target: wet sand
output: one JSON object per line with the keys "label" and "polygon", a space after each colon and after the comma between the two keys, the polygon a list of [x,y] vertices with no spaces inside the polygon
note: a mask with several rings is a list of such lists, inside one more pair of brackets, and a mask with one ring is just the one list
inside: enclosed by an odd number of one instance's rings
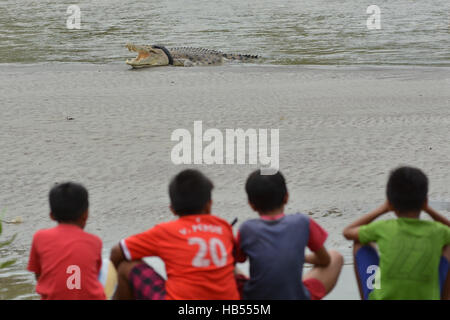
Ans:
{"label": "wet sand", "polygon": [[[104,255],[120,239],[169,219],[167,185],[170,177],[187,166],[176,166],[171,162],[170,153],[175,143],[170,139],[173,129],[184,128],[192,132],[194,120],[202,120],[204,129],[250,128],[280,129],[280,169],[287,179],[290,197],[286,212],[302,212],[315,218],[330,234],[326,246],[343,251],[347,263],[351,263],[350,244],[340,235],[343,227],[360,215],[380,204],[384,198],[384,186],[390,169],[402,164],[414,165],[423,169],[430,177],[430,199],[439,201],[439,207],[449,217],[450,185],[450,68],[400,67],[326,67],[229,65],[218,67],[179,68],[165,67],[132,71],[122,64],[102,65],[77,64],[39,65],[0,65],[0,208],[5,208],[4,220],[22,217],[24,223],[4,225],[4,236],[19,233],[11,252],[1,251],[1,256],[15,256],[20,261],[0,277],[0,298],[33,298],[33,276],[24,271],[33,234],[37,229],[54,226],[48,217],[47,193],[54,183],[69,180],[81,182],[89,189],[91,205],[87,231],[98,235],[104,240]],[[213,196],[215,213],[230,221],[239,216],[239,223],[256,216],[246,204],[244,185],[246,177],[257,166],[247,165],[191,165],[207,173],[215,183]],[[334,298],[353,298],[345,293],[348,288],[347,281],[341,281],[336,290],[340,295]],[[20,290],[14,287],[12,278],[29,284]]]}

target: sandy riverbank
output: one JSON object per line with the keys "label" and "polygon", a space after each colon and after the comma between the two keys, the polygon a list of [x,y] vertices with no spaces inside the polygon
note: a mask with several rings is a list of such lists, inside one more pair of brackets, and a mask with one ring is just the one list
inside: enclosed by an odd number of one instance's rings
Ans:
{"label": "sandy riverbank", "polygon": [[[87,230],[100,236],[104,242],[105,252],[122,237],[144,230],[159,222],[169,219],[167,188],[169,178],[183,168],[171,163],[170,152],[176,143],[170,140],[172,131],[182,127],[192,132],[194,120],[202,120],[204,129],[249,128],[280,129],[280,168],[286,177],[291,196],[287,211],[308,213],[327,229],[331,235],[326,245],[343,250],[350,264],[349,245],[341,235],[342,228],[357,216],[371,209],[383,200],[385,182],[390,169],[403,163],[423,168],[431,180],[430,199],[442,201],[441,206],[449,215],[450,187],[450,75],[449,68],[379,67],[357,67],[245,66],[237,65],[206,68],[160,68],[131,71],[124,65],[65,64],[61,65],[0,65],[0,208],[6,208],[5,219],[10,220],[18,216],[23,218],[23,224],[5,226],[5,234],[20,233],[13,247],[13,255],[19,257],[19,263],[9,272],[32,283],[31,275],[20,276],[20,271],[24,270],[33,233],[38,229],[53,226],[48,217],[47,193],[53,183],[68,180],[79,181],[89,188],[91,199],[91,214]],[[246,205],[244,181],[255,165],[203,165],[198,167],[214,180],[214,212],[230,221],[237,216],[241,222],[255,215]],[[9,298],[24,294],[28,287],[12,295],[11,277],[0,278],[2,295]]]}

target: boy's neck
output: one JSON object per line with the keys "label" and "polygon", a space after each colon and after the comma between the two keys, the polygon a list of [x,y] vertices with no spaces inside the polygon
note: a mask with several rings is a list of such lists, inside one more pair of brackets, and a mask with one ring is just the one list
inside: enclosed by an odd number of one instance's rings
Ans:
{"label": "boy's neck", "polygon": [[408,212],[404,212],[400,213],[401,212],[396,212],[396,215],[400,218],[420,219],[420,215],[421,211],[412,211]]}
{"label": "boy's neck", "polygon": [[78,221],[70,222],[64,221],[66,222],[58,222],[58,225],[71,225],[76,226],[82,229],[84,229],[85,225],[84,223]]}
{"label": "boy's neck", "polygon": [[202,211],[198,212],[190,214],[186,214],[182,215],[177,214],[175,215],[179,217],[179,218],[192,216],[199,215],[209,215],[213,214],[209,211]]}
{"label": "boy's neck", "polygon": [[279,215],[283,215],[284,213],[284,205],[283,207],[273,210],[265,212],[258,212],[261,217],[273,217]]}

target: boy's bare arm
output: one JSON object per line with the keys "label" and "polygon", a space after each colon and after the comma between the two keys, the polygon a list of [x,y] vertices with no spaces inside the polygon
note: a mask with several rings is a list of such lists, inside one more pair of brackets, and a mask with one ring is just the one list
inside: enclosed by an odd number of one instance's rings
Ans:
{"label": "boy's bare arm", "polygon": [[126,259],[119,244],[117,244],[111,249],[110,260],[113,264],[116,269],[116,271],[121,262],[126,260]]}
{"label": "boy's bare arm", "polygon": [[343,230],[343,234],[346,239],[350,240],[359,241],[358,231],[360,226],[367,225],[380,216],[392,210],[388,201],[385,202],[385,203],[376,209],[360,218],[348,226]]}
{"label": "boy's bare arm", "polygon": [[434,220],[450,227],[450,220],[440,214],[428,205],[428,202],[424,207],[424,211],[429,214],[432,219]]}
{"label": "boy's bare arm", "polygon": [[324,246],[323,246],[315,252],[305,255],[305,262],[308,263],[312,264],[317,266],[326,267],[330,264],[331,260],[331,258],[328,252]]}

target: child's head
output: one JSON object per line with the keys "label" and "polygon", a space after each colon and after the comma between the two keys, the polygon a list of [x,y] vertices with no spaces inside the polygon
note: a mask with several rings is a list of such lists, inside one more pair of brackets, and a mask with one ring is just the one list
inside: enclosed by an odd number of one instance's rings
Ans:
{"label": "child's head", "polygon": [[288,193],[284,177],[279,171],[273,175],[261,175],[261,170],[255,170],[248,178],[245,187],[249,203],[253,209],[262,215],[272,212],[278,209],[282,209],[287,202],[288,197]]}
{"label": "child's head", "polygon": [[204,175],[199,171],[191,169],[187,169],[177,174],[170,183],[169,188],[169,193],[171,204],[171,208],[174,213],[179,216],[198,214],[209,214],[211,210],[211,192],[214,186],[212,182]]}
{"label": "child's head", "polygon": [[57,184],[50,190],[49,199],[51,214],[52,218],[60,223],[69,223],[78,224],[83,227],[87,219],[87,215],[89,204],[87,190],[82,185],[71,182],[67,182],[65,183]]}
{"label": "child's head", "polygon": [[419,169],[411,167],[401,167],[392,171],[389,177],[386,190],[387,198],[396,213],[400,216],[404,214],[409,214],[414,213],[418,215],[426,203],[427,202],[428,184],[428,177]]}

